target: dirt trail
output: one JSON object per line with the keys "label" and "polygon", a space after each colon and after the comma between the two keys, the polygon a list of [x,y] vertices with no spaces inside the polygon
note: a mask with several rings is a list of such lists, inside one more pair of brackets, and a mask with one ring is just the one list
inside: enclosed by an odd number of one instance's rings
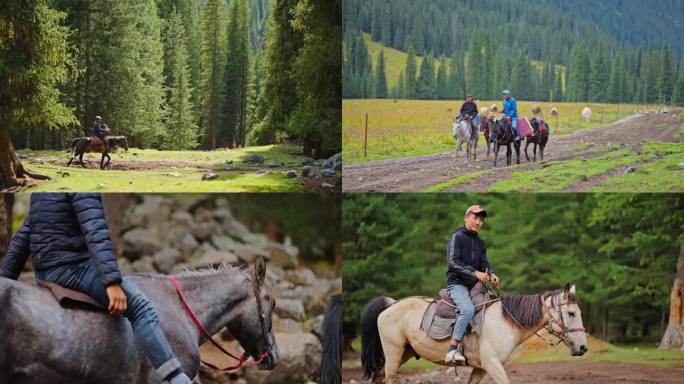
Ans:
{"label": "dirt trail", "polygon": [[[585,361],[569,362],[555,362],[512,364],[505,367],[512,384],[611,384],[615,383],[626,384],[680,384],[684,375],[684,367],[664,369],[650,365],[612,362],[595,362]],[[440,368],[418,373],[401,373],[396,384],[444,384],[467,383],[471,368],[458,368],[459,377],[457,381],[452,369],[443,369]],[[343,370],[343,380],[344,384],[359,383],[367,383],[362,378],[361,372],[354,370]],[[487,376],[482,380],[481,384],[494,384],[492,378]]]}
{"label": "dirt trail", "polygon": [[[428,188],[466,174],[493,169],[492,158],[486,158],[486,147],[481,145],[478,149],[478,161],[468,163],[464,157],[454,158],[453,151],[438,154],[407,158],[384,160],[363,163],[345,164],[343,171],[343,191],[348,192],[421,192]],[[545,160],[564,161],[583,157],[588,158],[599,156],[606,153],[611,145],[618,144],[628,146],[647,141],[657,141],[670,142],[675,141],[673,135],[684,121],[684,114],[666,113],[668,114],[636,114],[610,125],[587,129],[567,135],[554,137],[552,132],[545,153]],[[498,181],[510,178],[511,173],[532,170],[545,166],[539,160],[535,163],[527,163],[524,155],[524,142],[521,148],[521,166],[505,167],[505,147],[500,151],[497,169],[479,177],[447,189],[449,191],[486,191]],[[527,151],[532,157],[532,145]],[[593,185],[587,183],[585,189]]]}

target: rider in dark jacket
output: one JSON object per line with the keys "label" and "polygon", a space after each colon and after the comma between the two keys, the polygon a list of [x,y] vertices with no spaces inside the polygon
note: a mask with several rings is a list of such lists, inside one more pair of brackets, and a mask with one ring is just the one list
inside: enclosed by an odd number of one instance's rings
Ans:
{"label": "rider in dark jacket", "polygon": [[106,127],[106,125],[102,123],[102,117],[97,115],[93,124],[93,134],[98,138],[104,143],[105,147],[107,147],[107,144],[106,137],[108,133]]}
{"label": "rider in dark jacket", "polygon": [[100,195],[92,193],[33,193],[31,197],[29,213],[22,226],[11,240],[7,253],[0,266],[0,278],[17,279],[29,256],[31,256],[37,279],[51,282],[73,290],[84,292],[109,309],[111,315],[123,314],[131,323],[136,340],[156,370],[161,380],[174,384],[187,384],[192,382],[182,369],[159,325],[157,313],[149,299],[132,283],[123,278],[116,260],[105,217]]}
{"label": "rider in dark jacket", "polygon": [[473,102],[473,95],[467,95],[466,100],[462,105],[457,121],[463,120],[466,116],[470,117],[470,122],[472,133],[476,135],[477,124],[479,123],[478,108],[475,102]]}
{"label": "rider in dark jacket", "polygon": [[483,283],[489,281],[498,286],[499,279],[493,272],[493,268],[487,259],[485,246],[483,240],[478,236],[478,232],[482,226],[487,215],[487,211],[478,205],[473,205],[467,209],[464,218],[465,224],[457,229],[450,239],[447,248],[447,260],[448,264],[447,277],[447,288],[449,295],[460,311],[453,330],[450,348],[444,361],[453,363],[466,361],[463,355],[457,349],[474,314],[474,307],[469,294],[470,289],[479,281]]}

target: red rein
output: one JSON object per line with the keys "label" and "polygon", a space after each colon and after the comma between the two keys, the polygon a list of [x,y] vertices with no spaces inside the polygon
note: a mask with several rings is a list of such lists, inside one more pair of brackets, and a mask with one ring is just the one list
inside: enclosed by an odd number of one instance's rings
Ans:
{"label": "red rein", "polygon": [[256,365],[260,363],[269,356],[269,353],[265,351],[260,354],[258,359],[253,361],[247,361],[249,357],[248,353],[244,352],[239,358],[232,353],[223,348],[219,343],[215,341],[209,333],[203,326],[186,301],[182,293],[181,287],[175,276],[169,275],[169,279],[175,287],[181,301],[186,311],[198,330],[215,346],[225,354],[239,361],[238,363],[232,366],[221,368],[214,365],[203,360],[200,361],[212,370],[225,372],[228,371],[233,371],[239,369],[244,365]]}

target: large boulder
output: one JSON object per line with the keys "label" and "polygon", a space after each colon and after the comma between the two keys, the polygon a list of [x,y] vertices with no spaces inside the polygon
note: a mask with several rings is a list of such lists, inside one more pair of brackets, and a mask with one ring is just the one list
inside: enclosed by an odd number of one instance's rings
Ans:
{"label": "large boulder", "polygon": [[278,366],[271,371],[259,371],[255,366],[250,366],[245,369],[245,377],[250,384],[272,384],[295,383],[305,383],[310,380],[315,380],[319,372],[320,368],[322,349],[321,343],[315,335],[308,333],[276,333],[276,342],[278,346],[281,360]]}
{"label": "large boulder", "polygon": [[232,265],[237,264],[239,260],[235,254],[225,251],[209,250],[202,255],[192,260],[189,264],[195,269],[207,267],[217,267],[226,264]]}
{"label": "large boulder", "polygon": [[242,244],[236,243],[232,246],[232,250],[239,258],[239,259],[246,263],[252,263],[260,256],[268,260],[270,256],[266,251],[259,247],[248,244]]}
{"label": "large boulder", "polygon": [[324,163],[323,168],[324,169],[326,169],[334,171],[341,171],[342,169],[342,154],[341,152],[336,154],[331,157]]}
{"label": "large boulder", "polygon": [[145,256],[135,261],[131,264],[131,268],[133,272],[153,273],[157,272],[154,264],[154,260],[152,256]]}
{"label": "large boulder", "polygon": [[274,311],[280,318],[287,319],[291,319],[299,321],[303,321],[306,316],[305,308],[302,300],[294,299],[282,298],[278,298],[276,302],[276,306]]}
{"label": "large boulder", "polygon": [[175,264],[182,260],[182,256],[179,250],[174,248],[168,248],[160,251],[154,254],[153,259],[153,263],[157,270],[163,273],[167,273],[171,272]]}
{"label": "large boulder", "polygon": [[161,237],[158,228],[135,228],[123,234],[123,251],[124,256],[132,260],[134,260],[145,255],[152,255],[162,248]]}
{"label": "large boulder", "polygon": [[313,284],[316,279],[314,272],[310,269],[306,268],[301,268],[299,269],[294,269],[285,271],[284,275],[284,279],[291,282],[296,285],[309,286]]}
{"label": "large boulder", "polygon": [[294,246],[289,246],[282,244],[274,242],[269,242],[266,247],[268,253],[272,264],[284,269],[292,269],[297,267],[298,263],[298,248]]}

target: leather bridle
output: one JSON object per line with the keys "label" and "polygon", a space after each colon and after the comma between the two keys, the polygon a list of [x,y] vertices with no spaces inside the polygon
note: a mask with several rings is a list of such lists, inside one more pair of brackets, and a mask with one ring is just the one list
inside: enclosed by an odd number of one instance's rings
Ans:
{"label": "leather bridle", "polygon": [[[557,345],[563,342],[567,343],[568,335],[569,333],[582,332],[586,332],[586,328],[568,328],[565,324],[563,314],[561,307],[571,304],[572,303],[568,300],[554,305],[554,296],[550,296],[551,300],[551,308],[556,307],[560,320],[555,318],[551,315],[547,324],[546,328],[549,334],[556,336],[559,340],[554,344],[545,339],[535,331],[535,335],[543,339],[551,345]],[[540,295],[540,299],[543,307],[546,306],[544,295]],[[554,330],[553,325],[559,325],[561,332]]]}
{"label": "leather bridle", "polygon": [[260,294],[262,283],[257,276],[254,281],[250,279],[257,305],[262,332],[262,337],[264,341],[265,350],[260,354],[258,359],[253,361],[247,361],[250,355],[246,351],[239,357],[222,347],[218,342],[214,340],[211,334],[206,330],[188,304],[182,292],[182,287],[174,275],[168,275],[169,280],[172,282],[186,311],[196,327],[203,336],[207,338],[210,342],[226,355],[239,361],[234,365],[223,368],[217,366],[200,359],[202,363],[213,370],[222,372],[233,371],[239,369],[244,365],[256,365],[268,358],[271,345],[265,323],[266,314],[263,310]]}

